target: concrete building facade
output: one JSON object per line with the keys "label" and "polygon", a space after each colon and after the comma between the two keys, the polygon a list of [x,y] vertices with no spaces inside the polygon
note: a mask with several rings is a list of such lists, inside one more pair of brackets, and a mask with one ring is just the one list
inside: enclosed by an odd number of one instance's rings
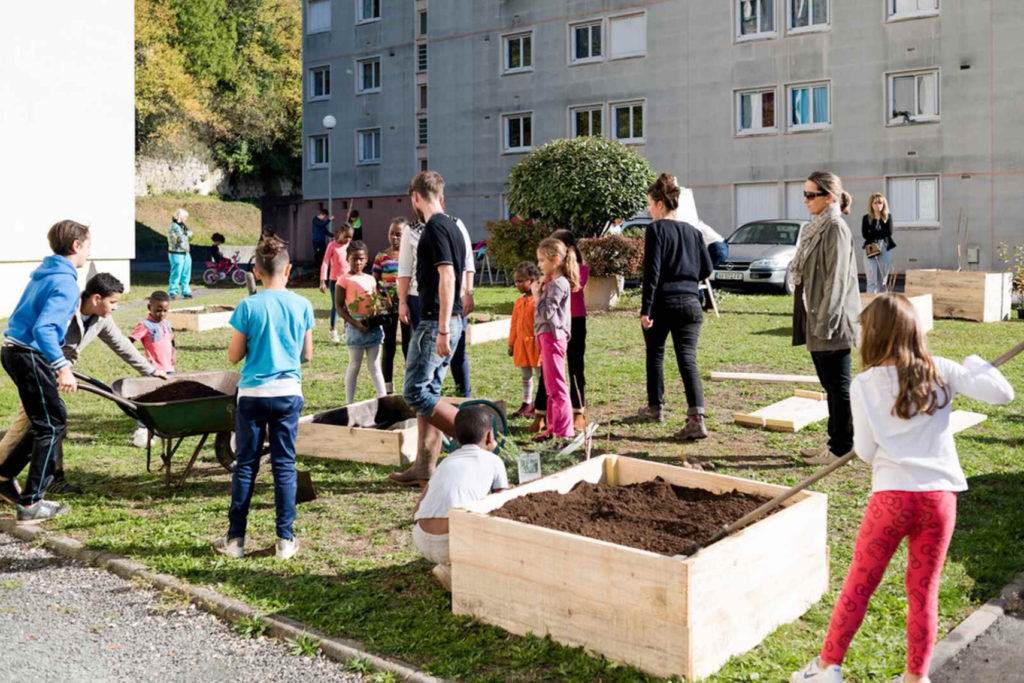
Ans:
{"label": "concrete building facade", "polygon": [[[804,216],[799,187],[809,172],[824,168],[840,175],[855,199],[849,222],[856,231],[871,191],[888,195],[896,224],[896,268],[956,266],[957,233],[969,268],[1002,269],[996,252],[999,241],[1024,241],[1019,217],[1024,211],[1024,6],[1010,0],[581,0],[434,0],[428,9],[425,0],[307,0],[307,22],[318,4],[330,7],[331,28],[306,36],[306,72],[328,64],[334,77],[330,98],[306,102],[304,196],[314,202],[326,196],[326,172],[314,159],[319,122],[327,112],[337,116],[332,184],[337,197],[375,198],[398,210],[409,178],[424,164],[446,176],[449,209],[464,218],[476,237],[485,236],[484,222],[504,215],[504,188],[509,170],[531,150],[555,138],[599,133],[635,146],[656,170],[673,172],[694,191],[701,218],[727,235],[748,219]],[[365,63],[380,58],[379,81]]]}

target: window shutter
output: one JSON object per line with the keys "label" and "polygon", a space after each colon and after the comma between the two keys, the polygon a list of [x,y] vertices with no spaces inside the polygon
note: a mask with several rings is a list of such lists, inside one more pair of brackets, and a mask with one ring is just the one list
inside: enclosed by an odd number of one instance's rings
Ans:
{"label": "window shutter", "polygon": [[646,15],[642,13],[633,15],[610,18],[609,25],[610,55],[612,59],[646,54]]}

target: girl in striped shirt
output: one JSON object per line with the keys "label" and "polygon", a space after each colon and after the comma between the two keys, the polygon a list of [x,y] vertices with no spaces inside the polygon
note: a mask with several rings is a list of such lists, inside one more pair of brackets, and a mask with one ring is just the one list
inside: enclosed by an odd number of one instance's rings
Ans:
{"label": "girl in striped shirt", "polygon": [[[388,234],[389,244],[386,250],[378,252],[373,263],[372,272],[380,287],[397,301],[397,285],[399,258],[399,249],[404,231],[408,224],[407,218],[397,217],[391,220]],[[384,332],[382,370],[388,394],[394,392],[393,369],[396,352],[398,317],[397,313],[383,326]],[[411,336],[411,331],[407,325],[402,324],[402,348],[404,357],[407,351],[408,341]]]}

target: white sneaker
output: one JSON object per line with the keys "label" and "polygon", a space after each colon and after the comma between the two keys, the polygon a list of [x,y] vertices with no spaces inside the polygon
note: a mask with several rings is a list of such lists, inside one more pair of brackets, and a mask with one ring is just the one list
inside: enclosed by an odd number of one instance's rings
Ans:
{"label": "white sneaker", "polygon": [[[892,679],[891,683],[905,683],[905,674],[901,674],[896,676]],[[920,679],[920,683],[931,683],[930,677],[925,677]]]}
{"label": "white sneaker", "polygon": [[801,449],[800,454],[800,458],[809,458],[816,457],[829,453],[829,448],[827,442],[824,445]]}
{"label": "white sneaker", "polygon": [[147,427],[138,427],[133,435],[132,446],[138,448],[146,448],[149,442],[149,433]]}
{"label": "white sneaker", "polygon": [[276,544],[275,555],[277,559],[286,560],[291,558],[299,551],[299,543],[296,537],[289,539],[278,538]]}
{"label": "white sneaker", "polygon": [[226,556],[234,558],[243,558],[245,554],[244,551],[244,538],[230,538],[226,537],[218,539],[214,542],[214,548],[220,553]]}
{"label": "white sneaker", "polygon": [[802,459],[805,464],[816,465],[829,465],[836,462],[850,453],[851,451],[841,456],[832,452],[826,448],[823,453],[814,457],[806,457]]}
{"label": "white sneaker", "polygon": [[790,678],[790,683],[801,683],[805,682],[820,683],[843,683],[843,679],[840,666],[834,665],[830,665],[822,667],[818,657],[815,657],[809,664],[802,669],[792,674]]}
{"label": "white sneaker", "polygon": [[339,335],[336,329],[330,329],[330,339],[332,343],[340,343]]}

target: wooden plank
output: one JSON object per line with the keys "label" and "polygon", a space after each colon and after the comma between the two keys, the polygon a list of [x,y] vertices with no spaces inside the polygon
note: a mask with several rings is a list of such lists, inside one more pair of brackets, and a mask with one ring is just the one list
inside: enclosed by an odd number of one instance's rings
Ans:
{"label": "wooden plank", "polygon": [[[931,293],[919,294],[907,297],[915,309],[922,330],[926,333],[932,330],[934,326],[933,303],[933,297]],[[861,293],[861,306],[863,310],[871,301],[879,295],[875,294]]]}
{"label": "wooden plank", "polygon": [[985,322],[1004,320],[1009,317],[1011,300],[1010,296],[1012,279],[1009,273],[922,269],[907,271],[905,278],[905,295],[913,296],[931,293],[933,297],[933,315],[938,318],[957,318]]}
{"label": "wooden plank", "polygon": [[466,332],[468,345],[474,345],[502,339],[508,339],[511,328],[511,317],[502,317],[492,321],[479,323],[472,323],[467,326]]}
{"label": "wooden plank", "polygon": [[323,424],[305,423],[300,422],[295,441],[295,453],[299,455],[329,459],[363,462],[389,466],[398,466],[415,460],[415,449],[411,454],[403,453],[403,446],[407,442],[415,443],[416,427],[395,431],[379,430]]}
{"label": "wooden plank", "polygon": [[794,396],[816,400],[826,400],[828,395],[824,392],[812,391],[808,390],[798,389],[794,391]]}
{"label": "wooden plank", "polygon": [[799,431],[808,425],[827,418],[828,414],[827,402],[821,398],[808,398],[800,396],[792,396],[750,413],[734,413],[733,418],[735,423],[752,426],[760,426],[769,430],[793,432]]}
{"label": "wooden plank", "polygon": [[970,428],[987,420],[987,416],[983,414],[962,410],[953,410],[950,416],[950,425],[954,434]]}
{"label": "wooden plank", "polygon": [[763,373],[731,372],[723,372],[713,371],[711,374],[711,381],[721,381],[736,380],[753,381],[767,383],[779,383],[820,384],[818,377],[814,375],[795,375]]}
{"label": "wooden plank", "polygon": [[202,306],[191,307],[171,310],[168,314],[168,321],[174,330],[180,330],[202,332],[214,329],[218,329],[230,326],[230,320],[234,309],[205,312],[206,307]]}

